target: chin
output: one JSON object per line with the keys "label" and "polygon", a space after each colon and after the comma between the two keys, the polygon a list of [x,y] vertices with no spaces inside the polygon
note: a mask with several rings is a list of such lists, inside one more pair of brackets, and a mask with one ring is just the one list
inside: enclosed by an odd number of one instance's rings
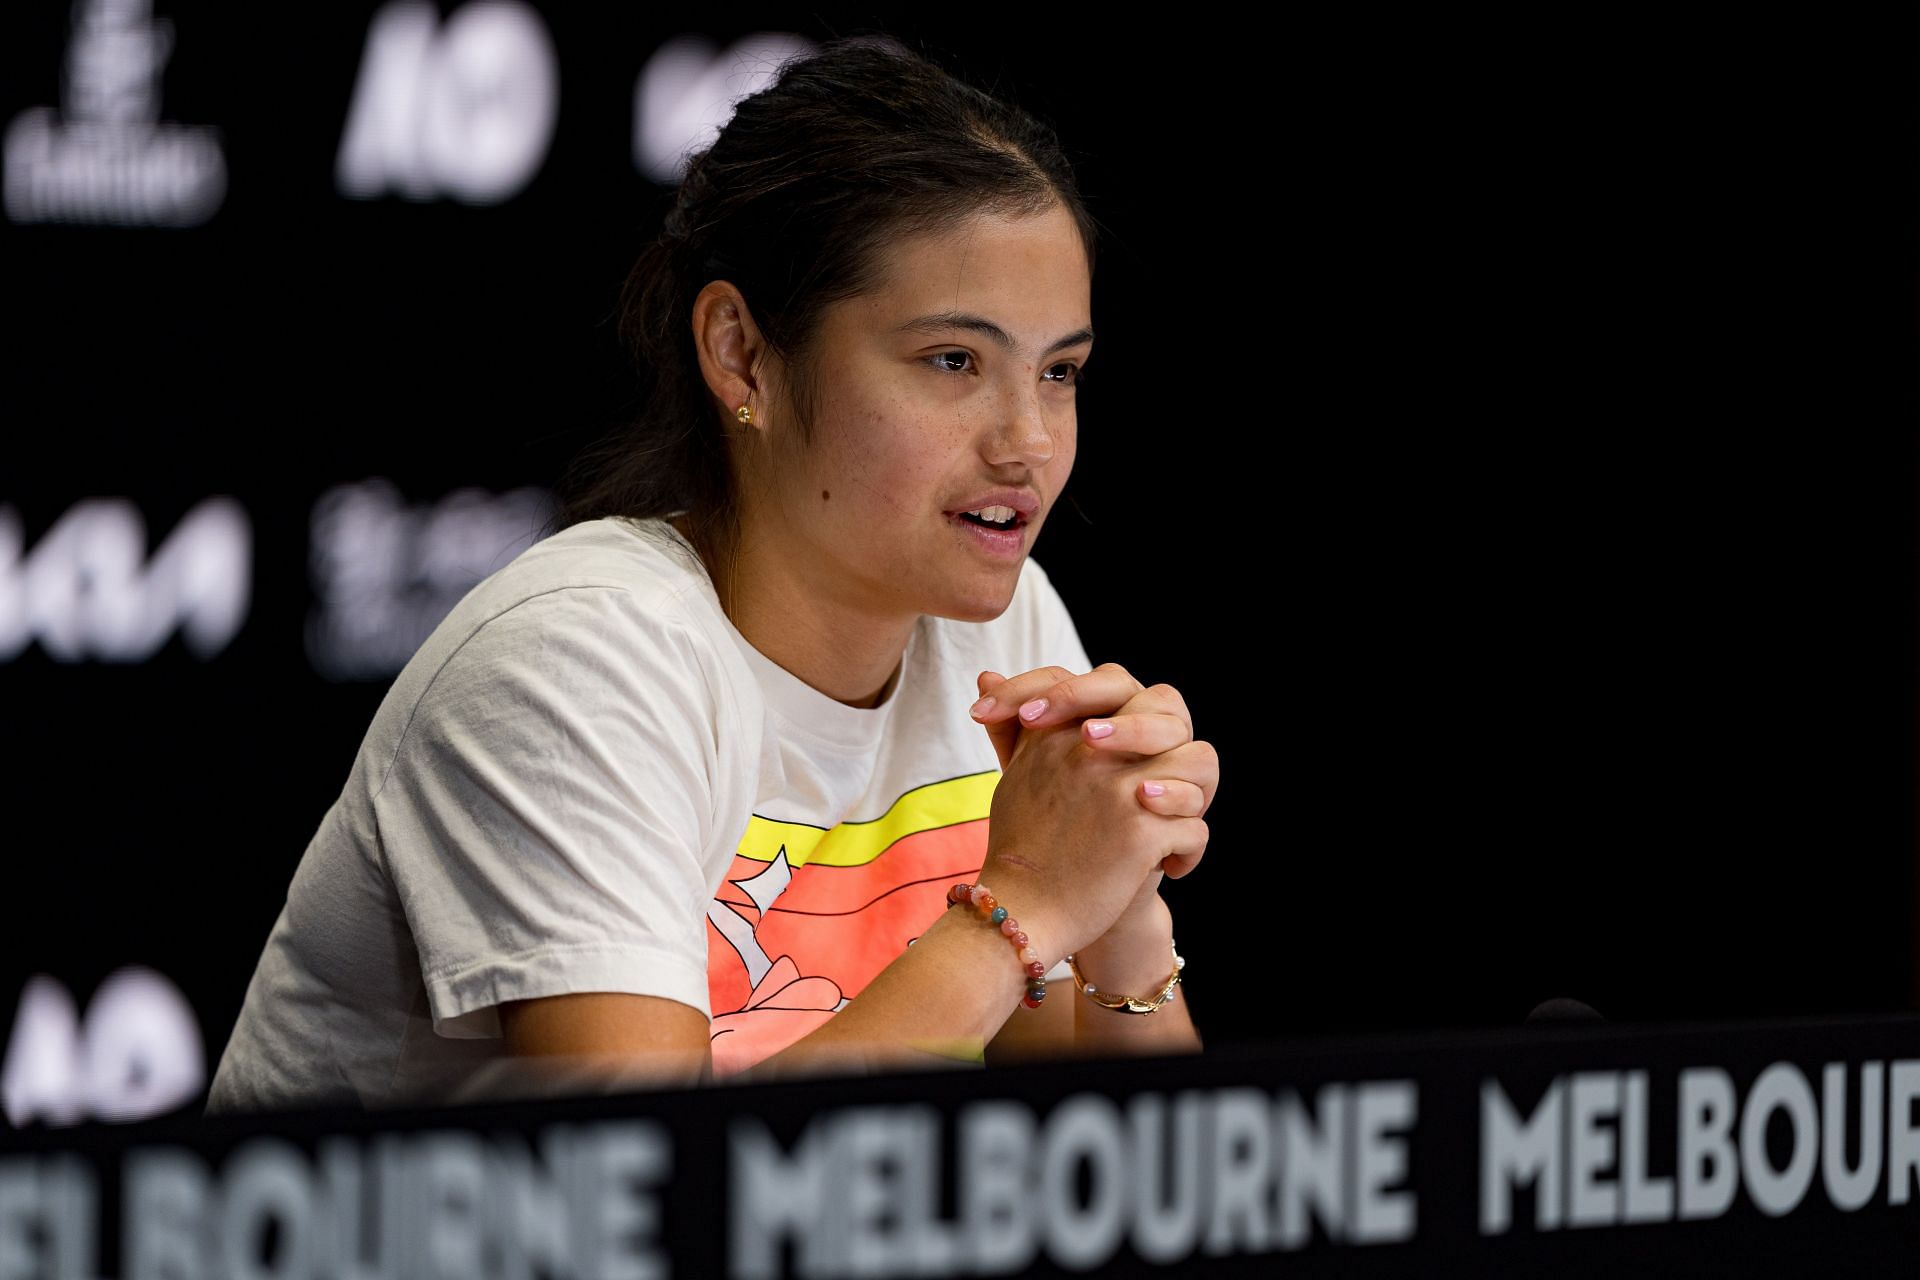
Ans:
{"label": "chin", "polygon": [[1010,605],[1014,595],[1017,578],[1009,578],[1005,583],[979,583],[970,591],[960,591],[944,594],[938,602],[930,602],[923,612],[960,621],[975,622],[990,622],[1002,615]]}

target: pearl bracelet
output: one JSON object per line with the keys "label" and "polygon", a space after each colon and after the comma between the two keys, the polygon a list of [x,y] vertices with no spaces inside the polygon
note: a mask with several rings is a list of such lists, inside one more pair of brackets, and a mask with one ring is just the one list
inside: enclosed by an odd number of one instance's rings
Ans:
{"label": "pearl bracelet", "polygon": [[1046,995],[1045,966],[1032,946],[1029,937],[1003,907],[999,906],[991,892],[983,885],[970,885],[962,883],[953,885],[948,892],[948,906],[970,905],[976,908],[1012,942],[1026,971],[1028,983],[1022,1005],[1028,1008],[1038,1008]]}
{"label": "pearl bracelet", "polygon": [[1174,969],[1161,991],[1150,1001],[1131,996],[1118,995],[1100,992],[1091,984],[1086,982],[1072,954],[1066,957],[1076,985],[1090,1000],[1104,1008],[1134,1014],[1147,1014],[1155,1011],[1164,1003],[1174,1000],[1174,989],[1181,983],[1185,960],[1177,951],[1177,942],[1170,941]]}

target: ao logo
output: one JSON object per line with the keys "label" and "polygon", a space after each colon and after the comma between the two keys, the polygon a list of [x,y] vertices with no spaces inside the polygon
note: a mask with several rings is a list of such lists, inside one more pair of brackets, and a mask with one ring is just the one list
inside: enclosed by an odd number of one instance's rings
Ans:
{"label": "ao logo", "polygon": [[252,533],[246,511],[231,497],[213,497],[192,509],[148,561],[146,525],[138,508],[126,499],[92,499],[76,504],[26,553],[21,519],[11,506],[0,505],[0,662],[11,660],[36,639],[55,661],[137,662],[154,654],[177,629],[187,649],[203,660],[219,654],[244,624],[250,606]]}
{"label": "ao logo", "polygon": [[557,115],[559,78],[554,46],[538,14],[517,0],[473,0],[440,24],[434,6],[421,0],[396,0],[380,10],[372,21],[336,166],[337,188],[349,197],[372,200],[392,189],[409,199],[426,200],[442,195],[473,205],[498,203],[517,193],[529,182],[547,154]]}
{"label": "ao logo", "polygon": [[41,973],[31,978],[23,991],[0,1071],[0,1095],[8,1122],[17,1127],[35,1121],[56,1125],[73,1124],[90,1117],[113,1121],[131,1121],[171,1110],[197,1095],[205,1083],[205,1054],[195,1011],[176,986],[157,971],[141,966],[126,966],[108,977],[93,996],[82,1022],[71,994],[61,982]]}
{"label": "ao logo", "polygon": [[813,51],[812,42],[791,33],[763,32],[742,38],[722,54],[708,39],[686,34],[664,43],[646,63],[636,83],[634,133],[635,164],[649,179],[664,185],[677,185],[685,170],[687,156],[712,144],[739,100],[769,85],[784,61]]}

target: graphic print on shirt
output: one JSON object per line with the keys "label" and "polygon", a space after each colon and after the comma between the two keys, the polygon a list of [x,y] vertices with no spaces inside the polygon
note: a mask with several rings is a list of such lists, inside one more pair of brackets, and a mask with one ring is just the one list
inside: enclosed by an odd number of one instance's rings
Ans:
{"label": "graphic print on shirt", "polygon": [[858,993],[942,913],[950,884],[971,880],[984,865],[991,800],[1000,772],[991,770],[916,787],[902,795],[878,818],[826,828],[752,815],[733,862],[707,912],[714,1076],[740,1071],[814,1031]]}

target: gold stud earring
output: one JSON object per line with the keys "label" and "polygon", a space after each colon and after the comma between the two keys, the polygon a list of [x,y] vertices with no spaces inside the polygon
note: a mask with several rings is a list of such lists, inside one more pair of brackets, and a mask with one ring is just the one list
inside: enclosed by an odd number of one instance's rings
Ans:
{"label": "gold stud earring", "polygon": [[739,422],[746,424],[751,424],[752,420],[752,412],[750,406],[746,404],[743,404],[736,409],[736,416]]}

